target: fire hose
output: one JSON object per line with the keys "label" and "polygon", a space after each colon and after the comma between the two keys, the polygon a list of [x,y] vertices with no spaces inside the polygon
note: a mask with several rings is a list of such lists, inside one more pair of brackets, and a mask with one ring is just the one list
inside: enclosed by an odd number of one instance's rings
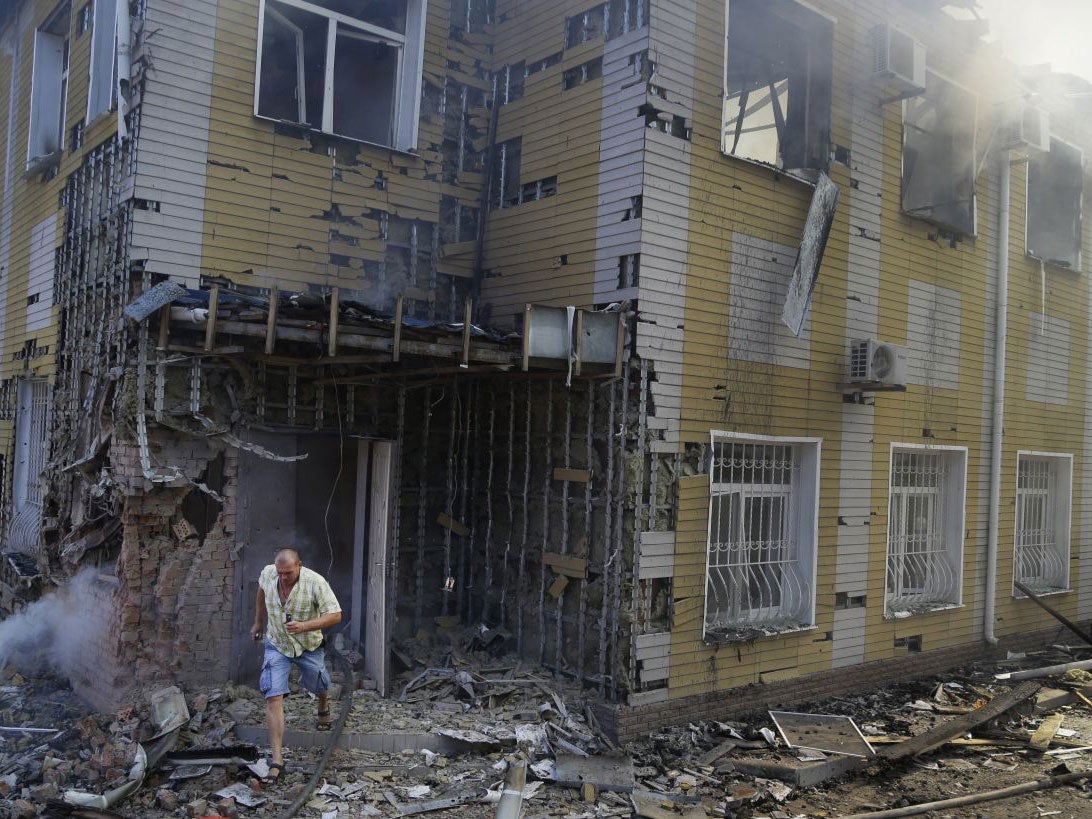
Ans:
{"label": "fire hose", "polygon": [[297,797],[280,816],[279,819],[292,819],[311,797],[321,778],[337,745],[351,711],[354,680],[352,667],[348,660],[337,650],[332,641],[327,641],[326,647],[334,664],[341,668],[344,677],[340,698],[340,709],[337,719],[331,729],[327,745],[316,768]]}

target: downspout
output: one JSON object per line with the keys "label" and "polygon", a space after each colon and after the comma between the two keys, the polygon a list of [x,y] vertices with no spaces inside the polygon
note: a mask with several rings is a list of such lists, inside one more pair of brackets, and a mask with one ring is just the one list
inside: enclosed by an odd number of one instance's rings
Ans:
{"label": "downspout", "polygon": [[1011,169],[1008,149],[1001,152],[998,230],[998,249],[997,296],[994,350],[993,404],[991,422],[990,486],[985,601],[984,606],[984,641],[996,645],[995,626],[996,591],[999,544],[999,526],[1002,468],[1007,331]]}

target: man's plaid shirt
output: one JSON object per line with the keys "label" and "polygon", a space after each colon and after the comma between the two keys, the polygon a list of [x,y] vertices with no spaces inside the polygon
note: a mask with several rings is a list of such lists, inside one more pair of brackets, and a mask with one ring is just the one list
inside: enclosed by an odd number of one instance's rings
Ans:
{"label": "man's plaid shirt", "polygon": [[264,594],[267,613],[266,637],[278,651],[289,657],[297,657],[305,651],[317,649],[322,643],[322,631],[311,631],[292,635],[285,629],[288,620],[300,622],[342,610],[328,582],[320,574],[302,566],[299,578],[282,605],[278,589],[278,577],[275,564],[270,564],[263,569],[259,579],[259,585]]}

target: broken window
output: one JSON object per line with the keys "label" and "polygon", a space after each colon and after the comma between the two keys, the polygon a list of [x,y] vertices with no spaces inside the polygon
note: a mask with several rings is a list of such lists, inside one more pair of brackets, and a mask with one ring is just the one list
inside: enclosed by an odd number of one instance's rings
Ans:
{"label": "broken window", "polygon": [[785,169],[824,169],[828,166],[831,99],[832,25],[829,20],[789,0],[728,0],[728,14],[722,128],[722,152]]}
{"label": "broken window", "polygon": [[348,138],[410,151],[416,145],[423,51],[424,0],[317,0],[313,4],[302,0],[264,0],[261,13],[255,114],[260,117],[289,122]]}
{"label": "broken window", "polygon": [[1045,262],[1075,270],[1081,267],[1083,153],[1080,149],[1056,138],[1051,138],[1049,152],[1031,156],[1029,162],[1027,184],[1027,205],[1026,242],[1028,254]]}
{"label": "broken window", "polygon": [[[119,12],[118,0],[94,0],[89,74],[87,121],[91,122],[100,115],[110,110],[116,100],[117,78],[117,16]],[[122,13],[128,13],[128,3],[122,3]]]}
{"label": "broken window", "polygon": [[470,33],[483,31],[486,25],[491,22],[493,10],[491,0],[451,0],[450,26],[452,31],[464,31]]}
{"label": "broken window", "polygon": [[602,77],[602,58],[597,58],[590,61],[563,72],[563,89],[568,90],[591,80],[597,79]]}
{"label": "broken window", "polygon": [[641,28],[647,23],[647,12],[645,6],[645,0],[610,0],[607,11],[608,17],[608,39],[611,39]]}
{"label": "broken window", "polygon": [[606,18],[606,5],[602,4],[566,19],[564,48],[571,48],[604,37]]}
{"label": "broken window", "polygon": [[6,545],[22,551],[29,551],[37,547],[44,496],[42,477],[46,466],[49,404],[49,383],[39,379],[22,379],[18,383],[15,435],[14,468],[12,490],[12,518],[6,534]]}
{"label": "broken window", "polygon": [[904,102],[902,190],[902,210],[909,215],[930,221],[961,234],[974,235],[976,228],[975,162],[976,95],[932,72],[927,72],[925,93]]}
{"label": "broken window", "polygon": [[30,118],[27,162],[46,157],[61,151],[65,129],[65,115],[68,81],[69,57],[69,42],[68,37],[70,8],[67,2],[54,11],[44,25],[35,31],[30,106]]}
{"label": "broken window", "polygon": [[923,448],[893,447],[891,460],[885,612],[888,617],[900,617],[960,603],[961,593],[964,490],[967,451],[962,448]]}
{"label": "broken window", "polygon": [[1038,594],[1062,591],[1068,589],[1069,577],[1070,506],[1072,470],[1072,456],[1067,454],[1019,453],[1016,501],[1016,533],[1014,578]]}
{"label": "broken window", "polygon": [[520,185],[521,139],[517,138],[498,144],[494,154],[492,191],[495,208],[501,208],[519,203]]}
{"label": "broken window", "polygon": [[640,278],[640,253],[626,254],[619,257],[618,274],[618,289],[624,289],[638,287]]}
{"label": "broken window", "polygon": [[814,589],[819,443],[813,439],[779,439],[751,436],[733,436],[714,433],[706,585],[705,639],[746,639],[812,625],[814,617]]}

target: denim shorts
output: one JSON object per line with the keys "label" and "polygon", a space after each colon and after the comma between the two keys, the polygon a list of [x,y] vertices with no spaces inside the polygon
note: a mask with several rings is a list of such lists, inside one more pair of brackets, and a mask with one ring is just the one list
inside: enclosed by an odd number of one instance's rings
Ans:
{"label": "denim shorts", "polygon": [[268,639],[264,645],[264,658],[258,687],[266,698],[289,694],[289,673],[293,665],[299,666],[301,672],[300,685],[315,695],[325,693],[329,687],[331,680],[324,661],[324,650],[320,648],[303,652],[299,657],[289,657],[277,650]]}

